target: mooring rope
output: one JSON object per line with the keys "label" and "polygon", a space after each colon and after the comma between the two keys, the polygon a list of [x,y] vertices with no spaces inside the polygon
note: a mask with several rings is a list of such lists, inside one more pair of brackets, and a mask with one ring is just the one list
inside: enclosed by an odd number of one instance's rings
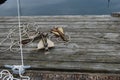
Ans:
{"label": "mooring rope", "polygon": [[20,47],[21,58],[21,62],[22,64],[20,69],[19,67],[19,76],[23,78],[27,78],[27,80],[30,80],[29,76],[22,76],[21,72],[21,68],[25,69],[23,68],[24,66],[23,53],[22,41],[22,37],[21,26],[21,22],[20,15],[21,17],[20,12],[20,0],[17,0],[17,8],[18,16],[18,20],[19,32],[20,44],[19,43]]}
{"label": "mooring rope", "polygon": [[[8,70],[2,70],[0,73],[0,79],[4,80],[30,80],[30,77],[29,76],[25,76],[21,75],[20,71],[19,73],[20,79],[19,78],[15,78]],[[22,78],[23,79],[21,79],[21,78]]]}
{"label": "mooring rope", "polygon": [[[30,66],[24,66],[24,61],[23,61],[23,47],[22,47],[22,44],[21,41],[22,41],[22,30],[21,30],[21,22],[20,22],[20,0],[17,0],[17,12],[18,12],[18,26],[19,26],[19,46],[20,46],[21,62],[22,64],[21,65],[12,65],[12,66],[11,65],[5,65],[6,68],[11,68],[13,72],[13,74],[15,73],[15,74],[19,74],[19,76],[20,78],[26,78],[25,80],[30,80],[30,77],[29,76],[24,76],[22,75],[25,72],[25,69],[30,68]],[[22,79],[14,78],[13,75],[8,70],[3,70],[0,72],[0,80],[2,78],[2,80],[21,80]],[[3,43],[6,39],[1,42]],[[12,46],[10,46],[10,50]],[[9,34],[7,38],[9,37]],[[13,42],[14,43],[14,42]],[[14,44],[13,44],[14,45]]]}
{"label": "mooring rope", "polygon": [[19,80],[21,79],[15,78],[14,78],[12,74],[7,70],[2,70],[0,73],[0,80],[2,77],[2,80]]}
{"label": "mooring rope", "polygon": [[21,30],[21,26],[20,13],[20,0],[17,0],[17,6],[18,16],[18,20],[19,32],[20,44],[20,48],[21,58],[22,66],[24,66],[23,55],[23,48],[21,43],[22,39]]}

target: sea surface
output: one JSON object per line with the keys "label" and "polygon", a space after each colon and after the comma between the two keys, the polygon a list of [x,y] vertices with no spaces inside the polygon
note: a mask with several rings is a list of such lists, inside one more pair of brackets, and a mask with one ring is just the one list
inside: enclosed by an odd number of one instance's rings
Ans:
{"label": "sea surface", "polygon": [[[120,12],[120,0],[20,0],[21,10],[21,15],[24,16],[33,16],[50,15],[102,15],[111,14],[113,12]],[[7,0],[5,3],[0,5],[0,16],[16,16],[17,14],[17,3],[16,1],[18,0]]]}

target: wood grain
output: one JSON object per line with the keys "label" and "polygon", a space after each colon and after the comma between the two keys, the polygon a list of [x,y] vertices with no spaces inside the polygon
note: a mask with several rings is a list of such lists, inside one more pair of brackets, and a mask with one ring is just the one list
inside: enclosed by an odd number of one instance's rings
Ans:
{"label": "wood grain", "polygon": [[[100,15],[102,16],[97,15],[99,16],[22,16],[21,19],[21,24],[25,24],[23,25],[26,26],[26,23],[35,23],[38,28],[38,31],[45,32],[49,32],[54,26],[58,26],[63,27],[64,30],[70,35],[71,39],[69,43],[58,42],[54,40],[55,44],[55,48],[48,50],[49,54],[47,55],[44,54],[45,52],[41,50],[37,51],[36,48],[38,41],[29,44],[25,46],[23,46],[24,56],[24,61],[26,65],[30,65],[33,67],[30,69],[43,69],[41,68],[48,69],[52,69],[50,68],[59,69],[79,70],[90,71],[107,71],[111,73],[114,72],[118,72],[119,74],[120,68],[120,26],[119,28],[120,22],[120,18],[117,18],[106,15]],[[20,59],[20,52],[3,51],[4,50],[10,46],[11,44],[10,40],[6,40],[3,44],[0,45],[0,66],[2,66],[6,64],[21,64]],[[17,17],[13,17],[7,16],[9,17],[0,17],[0,41],[2,41],[7,36],[9,29],[17,29],[18,25],[17,21]],[[18,40],[20,38],[17,36],[13,36],[14,39]],[[17,46],[13,48],[16,50],[18,46],[17,44]],[[15,35],[18,35],[17,31]]]}

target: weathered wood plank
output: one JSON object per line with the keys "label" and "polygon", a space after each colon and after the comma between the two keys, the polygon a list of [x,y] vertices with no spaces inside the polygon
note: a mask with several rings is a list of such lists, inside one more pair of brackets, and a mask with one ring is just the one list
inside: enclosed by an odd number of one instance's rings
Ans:
{"label": "weathered wood plank", "polygon": [[[103,64],[105,63],[96,63],[82,62],[70,62],[66,61],[68,62],[64,61],[59,61],[61,62],[57,61],[40,61],[42,60],[38,61],[30,60],[28,61],[24,61],[25,65],[31,65],[32,66],[31,69],[33,68],[34,69],[39,69],[43,68],[46,69],[44,68],[49,69],[61,69],[66,70],[64,69],[69,70],[81,70],[90,71],[88,70],[92,71],[92,70],[97,72],[98,71],[102,70],[101,71],[113,72],[111,71],[115,72],[120,73],[119,70],[119,68],[120,64],[109,63]],[[21,64],[20,60],[1,60],[3,63],[2,62],[1,67],[4,65],[8,64],[13,65],[20,65]]]}
{"label": "weathered wood plank", "polygon": [[47,72],[38,71],[28,71],[29,72],[25,74],[27,75],[30,75],[32,77],[31,80],[45,80],[43,79],[52,80],[119,80],[120,78],[119,74],[106,74],[94,73],[90,74],[92,73],[80,73],[78,72],[74,73],[76,72],[71,73],[67,72],[54,72],[56,71],[52,72],[48,71],[50,72],[46,71]]}
{"label": "weathered wood plank", "polygon": [[[119,53],[117,54],[112,54],[115,52],[111,52],[111,54],[109,50],[108,53],[110,54],[106,54],[103,52],[104,53],[99,52],[95,54],[95,52],[87,53],[86,53],[82,51],[81,52],[69,53],[69,54],[57,52],[57,54],[53,53],[50,53],[50,51],[48,55],[44,55],[44,52],[34,53],[36,52],[28,53],[24,53],[24,59],[28,61],[31,60],[38,61],[42,60],[40,61],[48,61],[46,60],[51,61],[55,62],[53,61],[63,62],[65,61],[68,62],[66,61],[71,62],[79,62],[77,63],[81,62],[85,62],[94,63],[92,62],[97,63],[105,63],[103,64],[108,63],[118,63],[119,65],[120,58],[119,60],[120,55]],[[9,60],[13,59],[11,60],[16,60],[20,59],[20,53],[16,53],[8,52],[10,53],[5,54],[7,53],[2,53],[0,54],[1,56],[0,60],[8,60],[9,58]],[[13,55],[15,56],[12,56]]]}
{"label": "weathered wood plank", "polygon": [[118,74],[112,74],[100,73],[101,71],[98,73],[84,73],[86,72],[82,73],[81,74],[82,70],[81,72],[77,71],[79,72],[73,72],[72,70],[72,73],[70,72],[65,71],[67,72],[61,72],[64,70],[58,71],[54,71],[56,70],[52,71],[53,70],[48,71],[42,71],[44,70],[38,71],[38,69],[34,70],[27,70],[25,74],[23,75],[30,76],[30,80],[119,80],[120,79],[120,75]]}
{"label": "weathered wood plank", "polygon": [[[120,73],[119,70],[120,70],[119,66],[120,66],[120,41],[119,43],[120,35],[120,26],[119,28],[120,23],[120,19],[111,17],[109,16],[37,16],[33,17],[29,16],[22,16],[20,20],[24,23],[29,22],[36,22],[38,29],[38,31],[43,31],[47,32],[52,28],[55,26],[60,26],[64,28],[65,32],[67,32],[71,37],[71,39],[69,43],[63,43],[54,41],[55,43],[55,48],[52,49],[48,51],[50,53],[47,55],[43,54],[46,52],[39,50],[41,51],[35,51],[36,45],[37,47],[37,42],[35,42],[23,47],[24,54],[25,64],[31,65],[33,69],[43,69],[41,68],[49,69],[53,68],[54,69],[66,69],[73,70],[100,71],[116,72]],[[4,39],[7,35],[9,29],[13,29],[17,27],[17,17],[0,17],[0,41]],[[12,52],[8,51],[0,51],[0,66],[2,66],[6,64],[21,64],[20,57],[20,53],[18,52]],[[4,44],[0,45],[0,50],[2,50],[10,46],[10,42],[6,41]],[[18,39],[18,36],[13,37],[17,39]],[[17,49],[18,45],[14,48]]]}

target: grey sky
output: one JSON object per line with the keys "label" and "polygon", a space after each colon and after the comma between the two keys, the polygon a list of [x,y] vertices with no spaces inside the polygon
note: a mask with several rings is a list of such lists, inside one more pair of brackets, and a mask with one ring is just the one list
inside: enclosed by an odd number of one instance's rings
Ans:
{"label": "grey sky", "polygon": [[[98,14],[110,14],[112,12],[116,11],[120,11],[120,0],[111,0],[110,7],[109,9],[107,6],[107,0],[21,0],[21,4],[22,8],[21,9],[22,11],[22,15],[81,15]],[[2,4],[0,7],[0,16],[15,16],[17,14],[16,11],[16,0],[7,0],[6,3]]]}

